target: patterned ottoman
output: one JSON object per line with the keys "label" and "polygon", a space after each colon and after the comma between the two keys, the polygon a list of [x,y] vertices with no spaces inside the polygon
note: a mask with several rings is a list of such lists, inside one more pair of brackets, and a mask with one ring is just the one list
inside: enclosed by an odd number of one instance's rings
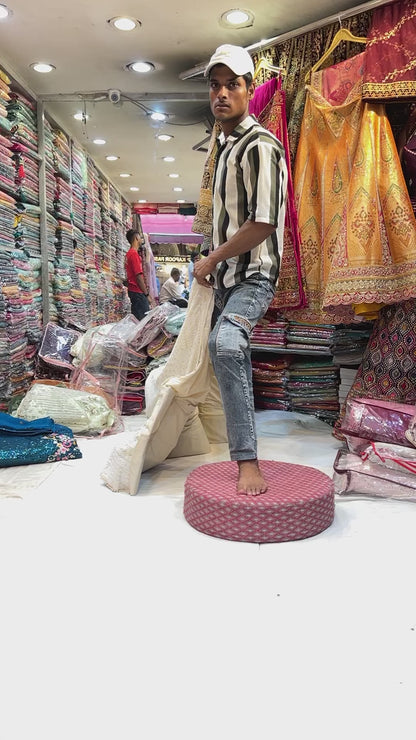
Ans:
{"label": "patterned ottoman", "polygon": [[274,461],[261,460],[259,465],[269,484],[268,492],[257,496],[236,494],[237,468],[236,462],[222,462],[203,465],[192,471],[188,476],[185,483],[184,517],[194,528],[206,534],[229,540],[260,543],[290,541],[310,537],[323,531],[332,523],[334,516],[334,496],[332,479],[323,473],[311,467]]}

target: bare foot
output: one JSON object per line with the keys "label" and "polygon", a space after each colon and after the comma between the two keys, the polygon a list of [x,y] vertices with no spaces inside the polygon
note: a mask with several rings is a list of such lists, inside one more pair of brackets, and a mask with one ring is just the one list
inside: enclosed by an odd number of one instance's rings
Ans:
{"label": "bare foot", "polygon": [[242,461],[238,461],[239,471],[239,476],[237,486],[237,494],[258,495],[266,492],[268,487],[266,482],[261,473],[257,460],[246,460]]}

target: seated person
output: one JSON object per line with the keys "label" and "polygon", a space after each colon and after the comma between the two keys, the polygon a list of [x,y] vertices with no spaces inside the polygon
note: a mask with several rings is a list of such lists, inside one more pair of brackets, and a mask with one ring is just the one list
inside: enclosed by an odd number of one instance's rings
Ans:
{"label": "seated person", "polygon": [[160,304],[169,302],[182,308],[187,307],[188,303],[182,296],[182,286],[180,283],[180,270],[177,268],[172,268],[170,275],[171,275],[162,286],[160,290],[159,300]]}

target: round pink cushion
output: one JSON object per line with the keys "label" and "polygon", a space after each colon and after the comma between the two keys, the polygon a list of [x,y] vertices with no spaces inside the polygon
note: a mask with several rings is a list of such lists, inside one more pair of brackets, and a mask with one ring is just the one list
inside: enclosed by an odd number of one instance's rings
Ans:
{"label": "round pink cushion", "polygon": [[260,467],[269,487],[266,493],[256,496],[236,493],[238,468],[236,462],[222,462],[203,465],[190,472],[185,482],[184,516],[188,523],[201,532],[224,539],[260,543],[290,541],[314,536],[331,525],[334,517],[334,496],[332,479],[323,473],[311,467],[281,462],[261,460]]}

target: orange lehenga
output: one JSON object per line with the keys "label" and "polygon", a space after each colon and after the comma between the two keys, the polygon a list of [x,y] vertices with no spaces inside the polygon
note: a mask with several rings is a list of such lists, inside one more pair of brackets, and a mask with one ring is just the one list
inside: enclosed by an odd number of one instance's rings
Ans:
{"label": "orange lehenga", "polygon": [[382,103],[363,103],[361,93],[362,71],[364,53],[335,66],[313,74],[308,91],[294,173],[294,184],[301,242],[301,251],[308,308],[290,312],[294,319],[320,323],[349,323],[359,318],[372,318],[381,305],[395,303],[416,297],[416,222],[407,190],[391,128]]}

